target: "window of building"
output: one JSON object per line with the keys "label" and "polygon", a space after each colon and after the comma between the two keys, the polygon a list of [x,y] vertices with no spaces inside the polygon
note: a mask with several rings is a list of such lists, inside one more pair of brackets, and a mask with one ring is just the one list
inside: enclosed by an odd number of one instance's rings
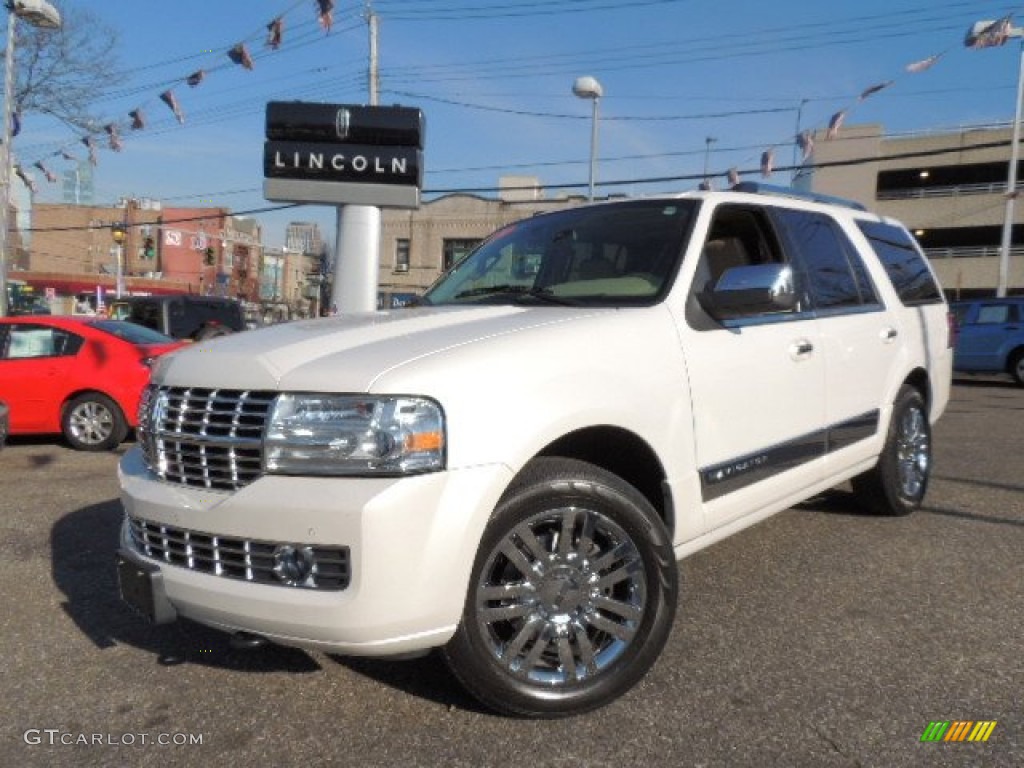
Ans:
{"label": "window of building", "polygon": [[442,266],[443,270],[447,270],[460,261],[482,241],[479,239],[445,239],[443,242],[443,262]]}
{"label": "window of building", "polygon": [[395,249],[395,272],[408,272],[410,267],[410,239],[397,239]]}
{"label": "window of building", "polygon": [[897,199],[911,197],[945,196],[999,192],[1005,191],[1007,180],[1007,162],[1001,162],[929,166],[880,171],[877,177],[877,199]]}

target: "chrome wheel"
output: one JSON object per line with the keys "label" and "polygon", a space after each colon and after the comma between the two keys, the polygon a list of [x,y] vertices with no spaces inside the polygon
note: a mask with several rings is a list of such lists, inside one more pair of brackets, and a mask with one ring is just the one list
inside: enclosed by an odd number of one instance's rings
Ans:
{"label": "chrome wheel", "polygon": [[610,472],[581,460],[542,456],[531,461],[510,484],[484,530],[468,585],[463,615],[452,639],[442,649],[447,664],[465,688],[484,704],[500,712],[531,717],[561,717],[593,710],[621,696],[643,677],[658,658],[671,630],[678,594],[678,577],[670,535],[650,502],[636,488]]}
{"label": "chrome wheel", "polygon": [[621,527],[596,510],[568,507],[537,514],[514,528],[489,555],[476,588],[476,616],[491,655],[508,672],[517,677],[557,686],[593,677],[620,657],[635,637],[646,607],[646,573],[638,548]]}
{"label": "chrome wheel", "polygon": [[128,427],[124,416],[117,404],[106,396],[99,393],[87,393],[77,397],[66,405],[62,420],[62,430],[69,444],[78,450],[93,451],[109,450],[120,444],[126,435]]}
{"label": "chrome wheel", "polygon": [[909,498],[919,498],[929,475],[931,461],[930,444],[930,435],[926,417],[920,408],[912,407],[904,412],[898,426],[896,449],[900,486],[903,494]]}

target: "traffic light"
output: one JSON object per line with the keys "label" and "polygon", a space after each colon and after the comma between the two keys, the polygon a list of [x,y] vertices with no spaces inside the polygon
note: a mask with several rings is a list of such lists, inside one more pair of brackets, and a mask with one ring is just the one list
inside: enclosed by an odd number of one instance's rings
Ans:
{"label": "traffic light", "polygon": [[156,254],[155,251],[155,242],[153,236],[146,236],[143,245],[143,258],[148,259],[154,259]]}
{"label": "traffic light", "polygon": [[208,246],[205,250],[204,255],[204,260],[206,265],[211,266],[215,264],[215,251],[212,246]]}
{"label": "traffic light", "polygon": [[119,245],[123,243],[127,235],[127,229],[125,224],[119,222],[111,225],[111,235],[113,240]]}

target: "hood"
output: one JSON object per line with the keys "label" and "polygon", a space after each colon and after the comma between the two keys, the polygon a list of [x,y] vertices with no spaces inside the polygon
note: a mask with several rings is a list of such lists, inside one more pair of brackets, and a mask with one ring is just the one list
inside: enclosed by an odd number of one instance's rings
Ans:
{"label": "hood", "polygon": [[163,385],[239,389],[333,391],[368,392],[375,379],[403,363],[496,336],[510,334],[544,325],[572,322],[608,309],[477,305],[411,308],[292,322],[220,337],[189,346],[159,360],[153,380]]}

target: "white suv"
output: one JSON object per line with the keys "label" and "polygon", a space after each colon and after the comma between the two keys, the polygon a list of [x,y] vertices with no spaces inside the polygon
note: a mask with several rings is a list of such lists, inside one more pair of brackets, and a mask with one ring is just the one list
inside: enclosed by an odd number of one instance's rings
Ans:
{"label": "white suv", "polygon": [[671,630],[677,601],[676,560],[848,479],[865,506],[884,514],[904,514],[922,503],[932,465],[931,425],[946,407],[951,381],[951,327],[946,303],[926,260],[906,228],[849,204],[746,184],[735,190],[603,203],[536,216],[500,230],[438,281],[415,308],[291,323],[192,346],[160,362],[142,406],[138,445],[123,457],[119,473],[126,512],[119,551],[122,596],[158,623],[182,616],[220,629],[303,648],[358,655],[409,655],[439,648],[460,681],[485,704],[503,712],[548,717],[579,713],[604,704],[633,686],[655,662]]}

